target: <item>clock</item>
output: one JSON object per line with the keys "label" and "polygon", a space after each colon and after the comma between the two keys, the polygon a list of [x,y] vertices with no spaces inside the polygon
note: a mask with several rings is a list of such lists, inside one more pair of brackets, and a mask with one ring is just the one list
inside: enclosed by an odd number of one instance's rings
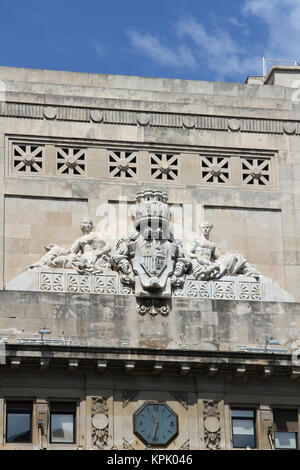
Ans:
{"label": "clock", "polygon": [[164,403],[145,402],[142,406],[134,415],[134,432],[142,441],[148,445],[158,445],[165,446],[178,435],[178,419],[177,415],[169,406]]}

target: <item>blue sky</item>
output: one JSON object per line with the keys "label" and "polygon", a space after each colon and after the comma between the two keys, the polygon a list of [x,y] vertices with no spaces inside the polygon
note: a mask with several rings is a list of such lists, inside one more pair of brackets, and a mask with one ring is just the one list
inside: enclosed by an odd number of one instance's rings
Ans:
{"label": "blue sky", "polygon": [[77,71],[84,72],[223,81],[243,82],[247,75],[260,75],[262,56],[278,59],[300,60],[300,0],[98,0],[1,0],[0,65]]}

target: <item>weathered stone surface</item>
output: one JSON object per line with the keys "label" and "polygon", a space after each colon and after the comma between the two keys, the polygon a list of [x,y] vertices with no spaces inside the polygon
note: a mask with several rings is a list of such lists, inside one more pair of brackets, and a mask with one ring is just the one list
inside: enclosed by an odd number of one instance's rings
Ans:
{"label": "weathered stone surface", "polygon": [[300,308],[297,303],[259,302],[188,299],[172,298],[172,310],[168,316],[144,317],[136,314],[135,297],[110,294],[97,295],[73,293],[56,293],[4,291],[0,296],[0,335],[8,335],[13,342],[23,337],[38,337],[38,331],[44,324],[51,329],[53,338],[65,337],[72,340],[72,344],[77,345],[111,346],[118,347],[120,339],[126,338],[130,347],[162,349],[177,349],[183,341],[188,344],[188,349],[196,350],[221,350],[226,343],[231,351],[236,351],[238,346],[255,346],[263,347],[272,336],[279,340],[283,348],[289,348],[292,343],[300,335]]}

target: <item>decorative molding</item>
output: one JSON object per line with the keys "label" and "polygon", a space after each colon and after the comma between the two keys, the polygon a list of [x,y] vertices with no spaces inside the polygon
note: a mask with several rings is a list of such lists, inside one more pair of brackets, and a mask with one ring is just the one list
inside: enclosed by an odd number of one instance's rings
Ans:
{"label": "decorative molding", "polygon": [[12,169],[13,173],[23,174],[33,176],[37,174],[43,174],[45,161],[44,150],[45,150],[43,145],[26,144],[18,143],[14,143],[12,146]]}
{"label": "decorative molding", "polygon": [[57,109],[56,107],[48,106],[44,108],[43,113],[43,114],[46,119],[53,120],[56,118],[57,114]]}
{"label": "decorative molding", "polygon": [[40,119],[55,119],[59,121],[94,122],[94,123],[127,125],[136,126],[136,125],[158,127],[185,128],[190,131],[197,130],[229,131],[250,133],[279,134],[300,134],[300,122],[277,119],[255,118],[240,117],[239,119],[231,116],[199,115],[191,115],[175,113],[149,112],[145,113],[132,110],[104,109],[87,108],[68,106],[45,106],[41,105],[6,102],[0,104],[0,116],[6,117]]}
{"label": "decorative molding", "polygon": [[[199,146],[188,150],[183,146],[179,148],[165,145],[158,149],[152,145],[146,149],[142,143],[135,143],[132,148],[117,147],[121,144],[95,142],[88,139],[78,142],[69,139],[64,141],[42,136],[36,139],[24,137],[21,139],[17,136],[11,136],[6,138],[9,174],[16,174],[20,177],[36,176],[41,177],[85,178],[102,179],[138,179],[143,168],[142,180],[181,184],[185,182],[186,176],[181,170],[190,159],[188,153],[194,154],[192,171],[197,175],[198,183],[205,185],[232,186],[247,189],[252,189],[259,185],[260,190],[276,189],[278,176],[275,170],[275,152],[218,148],[205,150]],[[92,172],[88,162],[93,161],[92,148],[99,150],[99,158],[107,158],[107,163],[105,171],[100,171],[100,167]]]}
{"label": "decorative molding", "polygon": [[[52,292],[87,293],[94,294],[134,295],[133,291],[124,287],[120,280],[117,272],[111,271],[101,274],[90,274],[80,275],[76,270],[70,269],[56,269],[50,270],[41,267],[26,272],[33,290]],[[197,280],[192,276],[187,276],[182,291],[180,298],[231,300],[258,301],[267,300],[264,290],[264,281],[247,278],[244,276],[226,276],[220,280],[215,280],[203,281]],[[165,299],[152,299],[150,298],[142,300],[137,298],[137,309],[140,314],[144,314],[148,313],[154,316],[159,313],[167,315],[170,308],[169,302]],[[5,288],[10,290],[9,285]]]}
{"label": "decorative molding", "polygon": [[284,122],[283,125],[283,129],[286,134],[294,134],[296,132],[297,126],[295,122]]}
{"label": "decorative molding", "polygon": [[200,165],[201,169],[200,172],[201,182],[216,183],[221,183],[230,184],[230,175],[231,171],[230,166],[230,158],[221,156],[208,156],[200,155]]}
{"label": "decorative molding", "polygon": [[184,127],[188,129],[191,129],[195,127],[195,121],[196,123],[195,117],[186,115],[188,116],[183,116],[182,121]]}
{"label": "decorative molding", "polygon": [[90,116],[92,121],[98,123],[102,122],[104,117],[103,112],[99,110],[95,109],[91,110],[90,111]]}
{"label": "decorative molding", "polygon": [[242,185],[251,185],[256,186],[261,185],[270,186],[270,179],[271,175],[270,172],[270,168],[271,160],[264,158],[241,158],[242,172]]}
{"label": "decorative molding", "polygon": [[220,444],[221,436],[220,432],[221,428],[220,416],[218,408],[218,403],[210,400],[204,400],[203,402],[204,408],[203,412],[204,434],[204,439],[206,448],[213,450],[220,450]]}
{"label": "decorative molding", "polygon": [[229,119],[228,122],[228,128],[232,131],[236,131],[240,130],[241,124],[239,120],[237,119]]}
{"label": "decorative molding", "polygon": [[86,176],[86,149],[65,147],[56,147],[56,171],[58,175],[68,175],[76,176],[74,175],[82,176]]}
{"label": "decorative molding", "polygon": [[91,397],[91,428],[93,446],[100,450],[107,448],[108,442],[109,432],[108,409],[107,398],[100,396],[95,397]]}
{"label": "decorative molding", "polygon": [[149,153],[150,158],[150,162],[151,176],[153,179],[166,180],[178,180],[178,170],[179,172],[178,163],[178,155],[170,153],[171,154],[163,153]]}
{"label": "decorative molding", "polygon": [[109,176],[116,178],[135,178],[137,175],[137,152],[133,151],[128,151],[108,150],[108,156]]}
{"label": "decorative molding", "polygon": [[137,121],[139,125],[145,126],[149,124],[151,120],[151,118],[149,114],[145,113],[139,113],[137,116]]}

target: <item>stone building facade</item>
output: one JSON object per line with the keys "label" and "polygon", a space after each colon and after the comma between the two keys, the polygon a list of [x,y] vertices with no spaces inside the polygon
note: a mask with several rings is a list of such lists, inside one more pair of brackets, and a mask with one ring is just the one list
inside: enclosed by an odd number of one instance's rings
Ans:
{"label": "stone building facade", "polygon": [[3,229],[0,235],[0,449],[221,449],[252,448],[265,449],[298,447],[300,399],[299,384],[300,282],[300,190],[300,109],[297,82],[300,68],[274,68],[265,80],[248,77],[247,84],[225,83],[86,74],[67,72],[0,67],[0,216]]}

